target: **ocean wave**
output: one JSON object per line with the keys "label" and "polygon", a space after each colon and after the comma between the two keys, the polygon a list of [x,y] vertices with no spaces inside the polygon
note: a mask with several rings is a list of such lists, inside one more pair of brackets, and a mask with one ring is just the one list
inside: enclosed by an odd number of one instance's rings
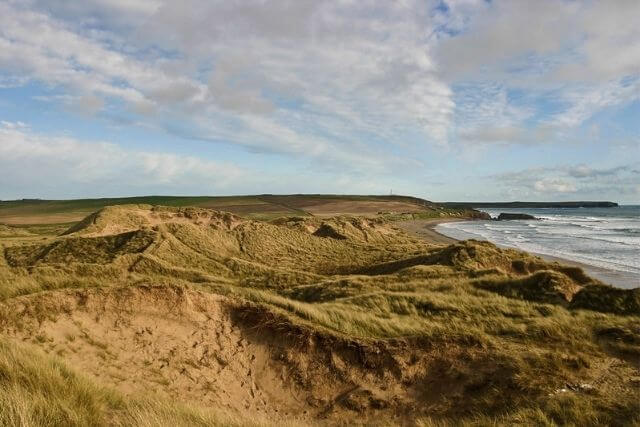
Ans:
{"label": "ocean wave", "polygon": [[[553,248],[530,241],[511,245],[504,243],[495,243],[507,246],[511,246],[521,250],[539,254],[553,256],[567,259],[606,269],[620,271],[637,274],[640,279],[640,261],[630,257],[622,259],[606,257],[607,256],[596,256],[573,250]],[[614,255],[608,252],[608,255],[612,256]]]}
{"label": "ocean wave", "polygon": [[606,232],[609,230],[603,230],[593,233],[585,231],[581,231],[562,229],[549,229],[545,230],[537,230],[537,234],[544,236],[552,236],[555,238],[580,239],[609,242],[625,245],[636,246],[640,249],[640,233],[626,233]]}
{"label": "ocean wave", "polygon": [[640,234],[640,228],[613,228],[615,229],[611,229],[611,230],[622,233],[636,234]]}
{"label": "ocean wave", "polygon": [[569,259],[598,267],[637,275],[640,279],[640,217],[638,221],[621,218],[613,221],[602,220],[598,221],[580,221],[572,222],[573,218],[564,218],[553,221],[541,221],[537,223],[511,223],[507,224],[470,222],[448,223],[444,228],[461,231],[464,235],[452,236],[459,238],[477,238],[491,241],[498,245],[536,253]]}
{"label": "ocean wave", "polygon": [[606,222],[610,219],[591,217],[565,216],[541,216],[537,217],[544,221],[560,222],[579,223],[586,222],[590,222],[601,223]]}
{"label": "ocean wave", "polygon": [[597,241],[601,241],[613,243],[635,247],[640,251],[640,237],[634,237],[636,236],[628,237],[622,236],[618,237],[606,235],[601,237],[596,236],[592,237],[588,236],[575,236],[575,238],[580,239],[592,240]]}

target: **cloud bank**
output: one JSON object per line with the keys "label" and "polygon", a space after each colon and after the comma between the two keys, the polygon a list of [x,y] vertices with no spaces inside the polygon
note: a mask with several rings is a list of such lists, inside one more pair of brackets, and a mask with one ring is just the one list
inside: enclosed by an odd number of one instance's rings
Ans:
{"label": "cloud bank", "polygon": [[[196,172],[218,167],[216,149],[233,152],[235,168],[250,170],[248,158],[257,154],[281,166],[279,174],[268,177],[275,183],[301,169],[338,180],[347,177],[354,191],[364,179],[384,189],[393,181],[408,191],[434,191],[419,184],[428,175],[451,176],[473,160],[477,176],[554,167],[549,158],[537,157],[538,165],[528,164],[530,147],[554,151],[553,160],[577,165],[604,158],[591,142],[597,140],[613,146],[626,146],[627,152],[604,156],[611,167],[623,165],[640,147],[640,125],[630,117],[640,109],[640,58],[639,1],[627,0],[610,2],[545,0],[535,1],[434,0],[366,1],[285,0],[277,1],[139,0],[121,1],[6,0],[0,3],[0,91],[23,90],[30,102],[21,115],[0,104],[0,120],[26,122],[36,131],[23,131],[33,143],[38,125],[30,113],[54,110],[72,114],[58,130],[72,135],[84,123],[97,121],[122,128],[124,139],[142,132],[163,132],[177,148],[147,149],[148,155],[181,157],[178,147],[187,146],[202,153],[185,162]],[[575,194],[581,187],[563,177],[549,177],[532,186],[532,191]],[[189,189],[181,173],[156,180],[158,188],[178,192]],[[48,143],[60,147],[61,140],[51,137],[37,146],[23,144],[20,159],[37,158]],[[127,151],[118,140],[101,143],[99,135],[91,139],[74,138],[77,143]],[[12,195],[35,186],[16,171],[10,185]],[[442,189],[435,198],[455,198],[462,194],[453,182],[448,196]],[[577,146],[578,159],[569,159],[566,146]],[[4,141],[3,153],[20,148]],[[497,155],[516,163],[505,165],[495,161]],[[611,187],[608,194],[625,196]]]}

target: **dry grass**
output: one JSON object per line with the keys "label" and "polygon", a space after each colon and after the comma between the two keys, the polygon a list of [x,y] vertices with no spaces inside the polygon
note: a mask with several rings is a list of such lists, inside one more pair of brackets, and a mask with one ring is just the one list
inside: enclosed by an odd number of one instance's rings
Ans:
{"label": "dry grass", "polygon": [[71,369],[59,358],[47,355],[34,347],[6,340],[0,338],[0,426],[102,426],[106,425],[123,426],[260,426],[269,424],[258,419],[244,418],[183,405],[168,401],[138,395],[126,396],[112,389],[99,386]]}
{"label": "dry grass", "polygon": [[[586,276],[580,269],[547,262],[519,251],[500,249],[489,243],[469,241],[449,246],[434,246],[415,239],[394,228],[395,215],[372,219],[340,217],[326,219],[291,217],[267,223],[250,221],[201,209],[134,207],[103,210],[69,231],[69,235],[36,243],[29,234],[5,239],[0,265],[0,299],[8,301],[20,296],[66,288],[123,287],[143,284],[172,285],[220,295],[271,314],[277,328],[308,331],[348,342],[355,346],[393,346],[389,358],[409,360],[401,363],[405,387],[415,391],[416,408],[403,410],[410,419],[425,425],[461,424],[476,425],[520,424],[629,425],[639,422],[640,334],[639,290],[616,290]],[[105,422],[142,425],[214,425],[220,421],[209,413],[157,401],[129,401],[70,372],[60,362],[5,343],[1,345],[0,380],[6,384],[0,393],[7,409],[0,409],[1,421],[19,421],[26,425],[67,423],[81,425],[92,415],[99,425]],[[378,414],[379,421],[391,420],[392,411],[363,406],[351,397],[338,402],[355,416]],[[47,306],[29,308],[29,316],[47,319]],[[5,311],[5,327],[18,321]],[[409,363],[415,357],[425,362]]]}

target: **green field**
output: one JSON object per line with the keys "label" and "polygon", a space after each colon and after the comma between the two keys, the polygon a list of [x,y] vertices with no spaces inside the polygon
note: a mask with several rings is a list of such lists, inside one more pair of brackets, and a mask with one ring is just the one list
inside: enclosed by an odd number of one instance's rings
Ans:
{"label": "green field", "polygon": [[150,196],[119,198],[82,199],[72,200],[49,200],[29,199],[10,201],[0,201],[0,223],[11,224],[38,224],[74,222],[95,211],[106,206],[129,204],[144,204],[180,207],[185,206],[203,207],[227,211],[238,214],[271,217],[280,215],[309,215],[303,208],[310,205],[322,204],[329,200],[338,201],[396,201],[414,204],[421,203],[427,204],[431,202],[413,198],[386,196],[354,196],[332,195],[286,195],[282,196],[268,195],[256,195],[252,196],[185,197],[175,196]]}

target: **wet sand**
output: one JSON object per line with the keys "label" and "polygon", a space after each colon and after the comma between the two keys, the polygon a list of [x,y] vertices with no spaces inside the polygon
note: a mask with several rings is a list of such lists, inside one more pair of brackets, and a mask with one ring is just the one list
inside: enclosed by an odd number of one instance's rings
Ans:
{"label": "wet sand", "polygon": [[[580,267],[591,276],[605,283],[622,288],[634,288],[640,286],[636,277],[626,273],[599,267],[576,261],[554,256],[532,252],[528,252],[550,262],[556,262],[565,265]],[[404,221],[396,224],[401,228],[410,234],[420,238],[432,244],[451,244],[460,240],[447,236],[437,231],[436,228],[439,224],[450,222],[469,221],[469,219],[448,218],[436,219]],[[497,245],[504,248],[518,249],[502,245]]]}

